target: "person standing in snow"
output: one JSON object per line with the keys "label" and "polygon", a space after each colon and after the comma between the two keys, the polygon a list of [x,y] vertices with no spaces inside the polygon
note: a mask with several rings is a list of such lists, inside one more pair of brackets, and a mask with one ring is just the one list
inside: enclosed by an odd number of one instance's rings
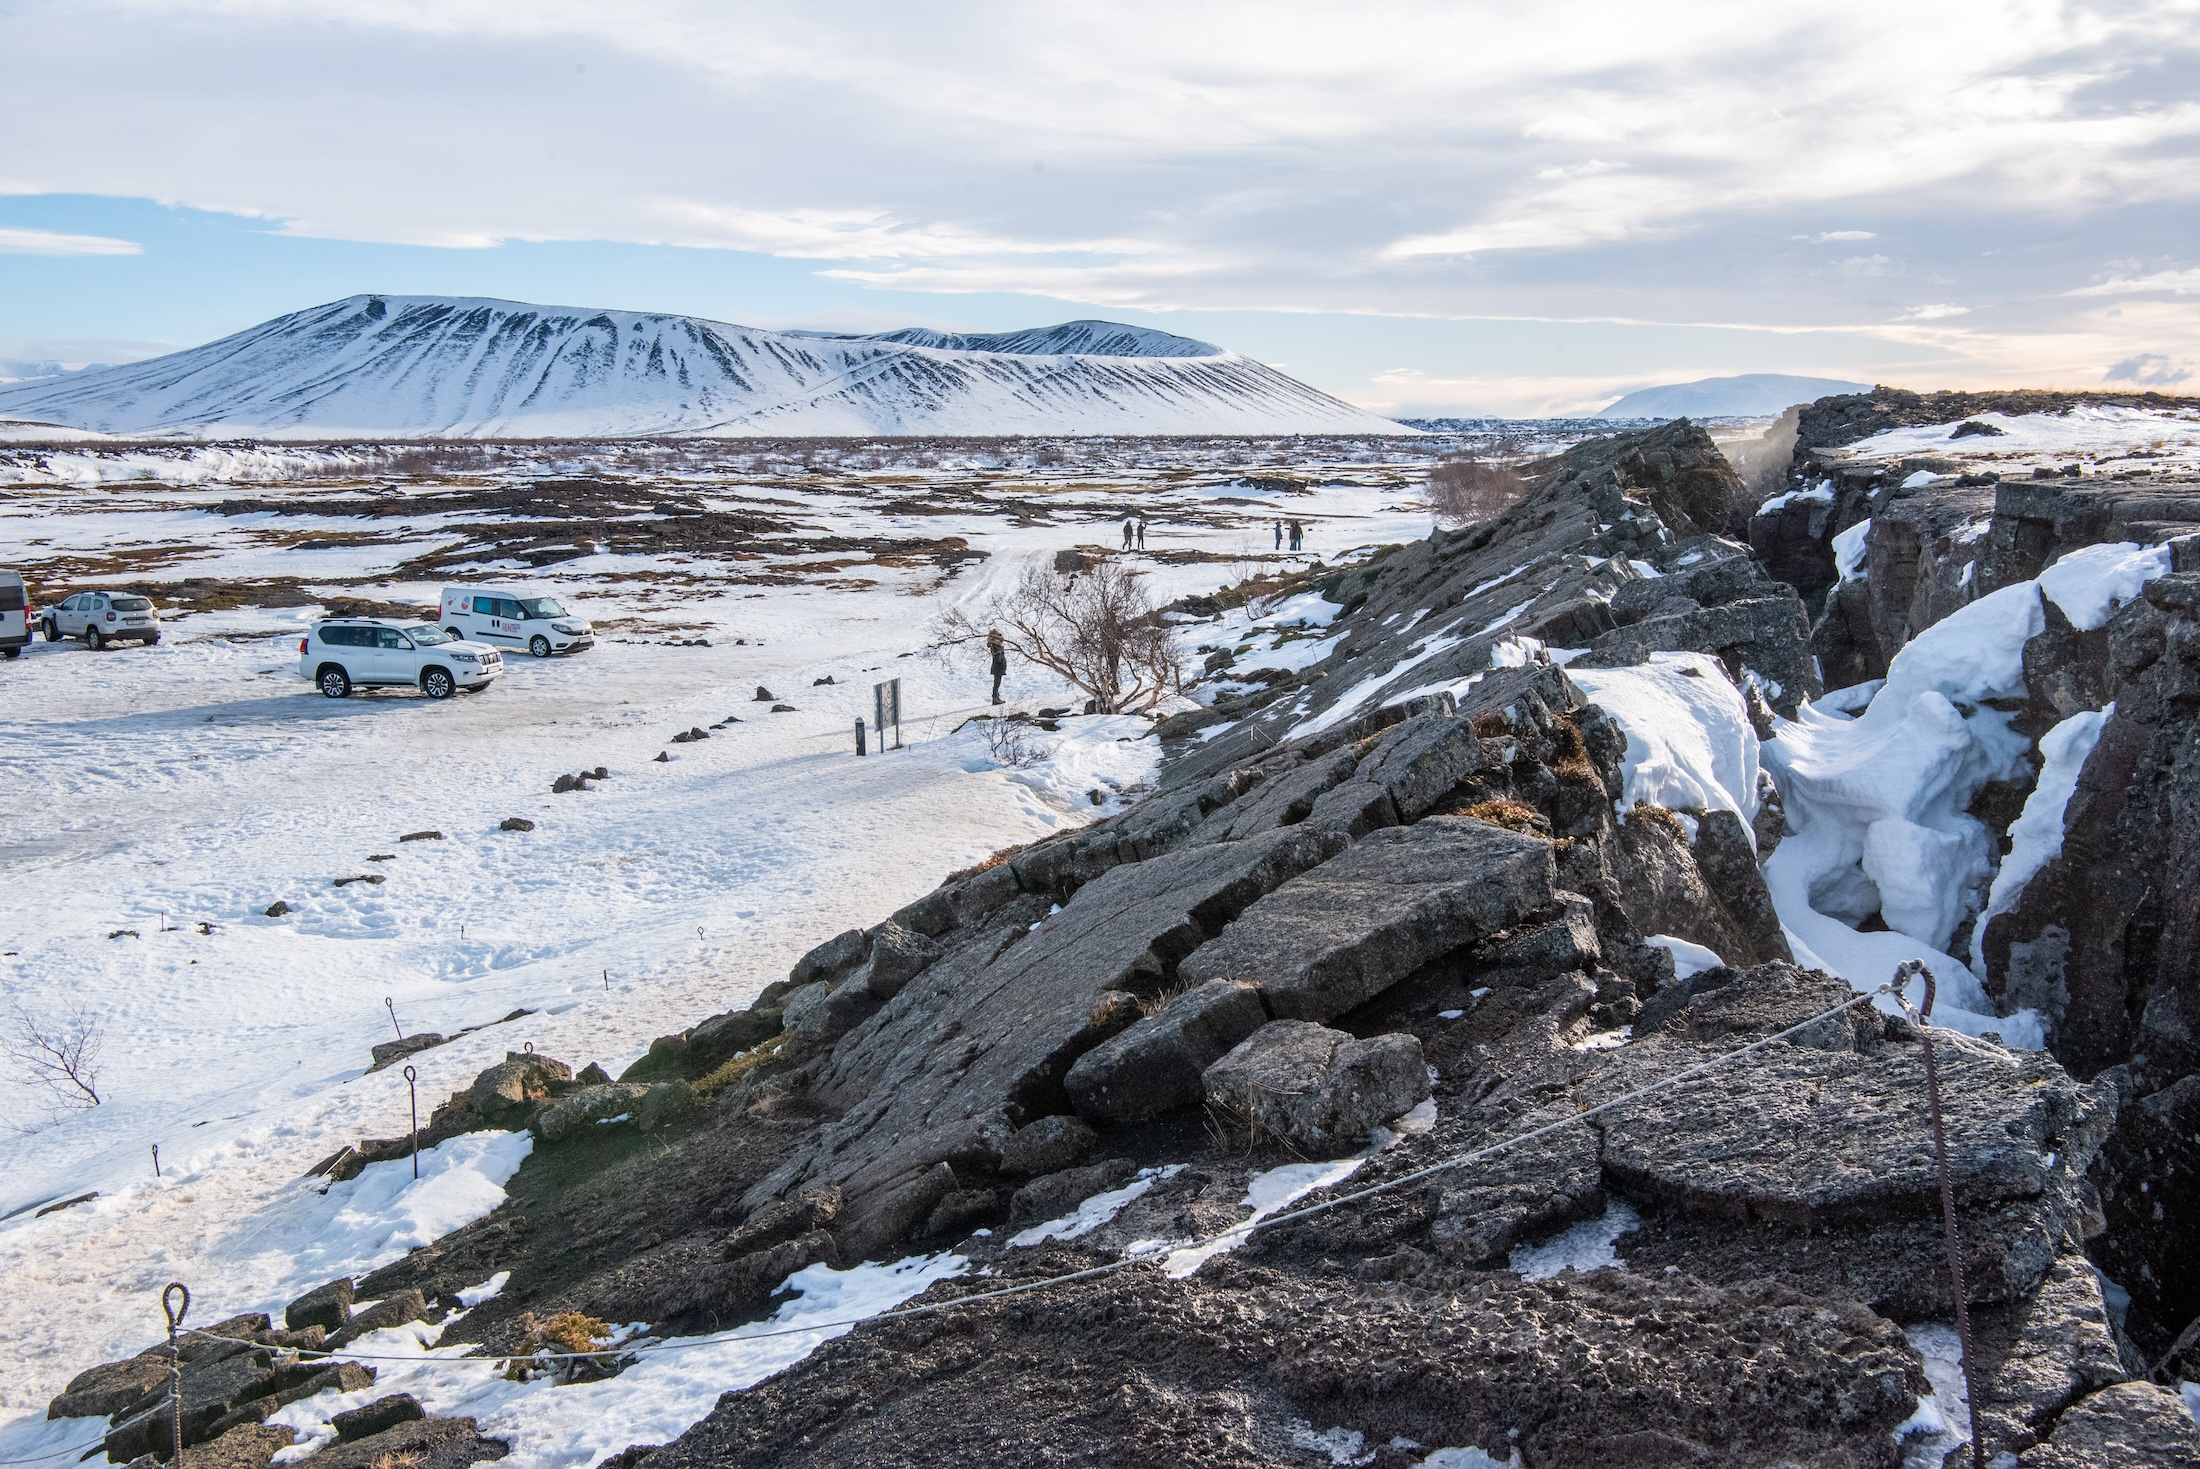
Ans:
{"label": "person standing in snow", "polygon": [[1142,518],[1138,521],[1136,533],[1136,548],[1141,551],[1145,550],[1146,533],[1147,521]]}
{"label": "person standing in snow", "polygon": [[1123,526],[1123,549],[1127,551],[1132,549],[1134,537],[1135,518],[1127,518]]}
{"label": "person standing in snow", "polygon": [[1289,549],[1296,554],[1302,549],[1303,529],[1301,523],[1294,519],[1289,522]]}
{"label": "person standing in snow", "polygon": [[1284,538],[1284,523],[1279,519],[1274,524],[1274,542],[1275,550],[1282,551]]}
{"label": "person standing in snow", "polygon": [[986,641],[989,652],[992,683],[991,703],[997,706],[1002,704],[1001,685],[1008,669],[1005,641],[1001,632],[996,628],[989,632]]}

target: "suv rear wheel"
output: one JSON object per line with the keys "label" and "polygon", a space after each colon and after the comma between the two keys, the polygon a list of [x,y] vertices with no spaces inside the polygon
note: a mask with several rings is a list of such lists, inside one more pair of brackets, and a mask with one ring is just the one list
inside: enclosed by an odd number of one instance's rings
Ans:
{"label": "suv rear wheel", "polygon": [[353,689],[347,674],[342,668],[331,665],[321,669],[317,677],[317,687],[327,698],[336,699],[347,697]]}
{"label": "suv rear wheel", "polygon": [[87,647],[94,651],[101,651],[104,647],[104,638],[100,629],[95,626],[87,625],[84,635],[84,640]]}
{"label": "suv rear wheel", "polygon": [[550,642],[545,636],[535,635],[529,643],[529,651],[535,658],[547,658],[551,656],[552,650]]}
{"label": "suv rear wheel", "polygon": [[440,668],[430,668],[423,673],[421,682],[423,690],[430,699],[446,699],[455,691],[455,682],[452,676],[447,670]]}

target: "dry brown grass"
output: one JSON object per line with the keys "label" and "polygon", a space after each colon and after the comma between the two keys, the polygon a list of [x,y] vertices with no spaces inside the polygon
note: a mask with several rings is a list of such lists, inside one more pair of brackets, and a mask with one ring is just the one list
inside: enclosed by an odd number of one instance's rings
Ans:
{"label": "dry brown grass", "polygon": [[1526,834],[1548,839],[1548,823],[1536,808],[1516,800],[1502,798],[1476,803],[1459,809],[1454,814],[1478,819]]}
{"label": "dry brown grass", "polygon": [[508,1380],[524,1381],[543,1365],[531,1360],[531,1353],[546,1350],[562,1353],[585,1353],[594,1351],[613,1337],[613,1328],[606,1322],[577,1311],[565,1311],[540,1320],[531,1312],[523,1312],[519,1323],[523,1332],[519,1354],[506,1362],[504,1375]]}
{"label": "dry brown grass", "polygon": [[1686,829],[1676,814],[1670,809],[1638,801],[1632,809],[1626,813],[1626,821],[1633,822],[1639,820],[1651,825],[1663,827],[1685,846],[1689,843]]}
{"label": "dry brown grass", "polygon": [[1556,775],[1582,777],[1597,781],[1598,776],[1588,757],[1584,740],[1577,726],[1570,719],[1562,717],[1554,722],[1553,736],[1556,747],[1556,757],[1551,762],[1551,768]]}
{"label": "dry brown grass", "polygon": [[1008,862],[1028,848],[1028,843],[1009,846],[998,850],[974,865],[952,872],[942,881],[941,886],[946,887],[983,873]]}
{"label": "dry brown grass", "polygon": [[1502,738],[1512,734],[1512,723],[1508,714],[1501,712],[1485,712],[1474,717],[1471,724],[1475,733],[1479,738]]}
{"label": "dry brown grass", "polygon": [[369,1464],[369,1469],[418,1469],[423,1462],[423,1455],[416,1451],[386,1451],[376,1456]]}

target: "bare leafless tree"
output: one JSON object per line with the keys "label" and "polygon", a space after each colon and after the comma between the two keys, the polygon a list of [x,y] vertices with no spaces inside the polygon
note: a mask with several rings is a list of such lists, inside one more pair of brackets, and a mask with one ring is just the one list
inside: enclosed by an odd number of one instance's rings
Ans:
{"label": "bare leafless tree", "polygon": [[42,1017],[16,1004],[7,1033],[0,1037],[0,1050],[4,1050],[20,1083],[44,1092],[55,1105],[69,1110],[97,1106],[102,1100],[97,1089],[97,1072],[103,1037],[98,1017],[81,1001],[75,1001],[56,1017]]}
{"label": "bare leafless tree", "polygon": [[1038,563],[1029,566],[1015,586],[975,605],[951,609],[934,624],[933,647],[940,650],[982,643],[989,631],[998,628],[1011,652],[1056,674],[1090,697],[1099,713],[1145,712],[1181,688],[1183,669],[1172,631],[1155,610],[1139,573],[1107,559],[1078,572],[1059,572]]}
{"label": "bare leafless tree", "polygon": [[1438,521],[1457,526],[1474,525],[1494,518],[1524,497],[1529,486],[1516,471],[1506,465],[1486,460],[1465,458],[1440,460],[1431,466],[1427,490]]}

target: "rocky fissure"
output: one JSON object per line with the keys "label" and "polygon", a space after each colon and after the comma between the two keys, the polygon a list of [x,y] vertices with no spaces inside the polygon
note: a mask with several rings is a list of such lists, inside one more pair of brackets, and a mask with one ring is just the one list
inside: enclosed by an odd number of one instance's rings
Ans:
{"label": "rocky fissure", "polygon": [[[429,1320],[494,1271],[511,1279],[445,1335],[500,1355],[525,1349],[529,1321],[571,1311],[676,1335],[723,1329],[771,1310],[793,1272],[953,1251],[970,1264],[923,1303],[1116,1262],[1136,1243],[1147,1263],[1049,1290],[856,1330],[719,1405],[674,1442],[629,1448],[619,1469],[894,1463],[1421,1465],[1445,1447],[1522,1465],[1901,1465],[1929,1382],[1917,1337],[1953,1319],[1918,1027],[1810,966],[1759,865],[1792,833],[1753,753],[1688,801],[1642,801],[1643,719],[1587,691],[1613,677],[1665,678],[1745,731],[1768,737],[1833,686],[1850,708],[1923,629],[2108,537],[2170,546],[2171,569],[2091,629],[2053,615],[2023,649],[2024,696],[2001,711],[2027,740],[2114,703],[2067,806],[2061,851],[1979,929],[1983,989],[2003,1011],[2044,1010],[2048,1051],[1936,1029],[1987,1448],[2026,1466],[2200,1462],[2174,1383],[2198,1372],[2200,1049],[2190,865],[2200,575],[2185,575],[2200,482],[1957,472],[1873,461],[1858,445],[1883,426],[2011,410],[2008,402],[1866,399],[1804,409],[1785,487],[1761,499],[1691,423],[1595,440],[1530,468],[1528,496],[1500,518],[1323,572],[1334,640],[1322,662],[1266,675],[1161,727],[1166,758],[1154,792],[1124,813],[998,856],[868,927],[829,938],[747,1004],[661,1038],[624,1075],[518,1053],[436,1108],[423,1143],[482,1128],[531,1128],[538,1144],[496,1212],[376,1272],[296,1302],[287,1325],[330,1343],[359,1328],[351,1302]],[[1166,1250],[1232,1227],[1317,1162],[1334,1190],[1399,1185],[1336,1211],[1274,1224],[1181,1270]],[[394,1433],[441,1467],[494,1452],[429,1410],[303,1461],[327,1469]],[[55,1406],[133,1421],[146,1370],[121,1362],[87,1372]],[[1982,784],[1972,809],[2005,857],[2036,775]],[[1686,1085],[1585,1117],[1589,1109],[1839,1009]],[[190,1399],[207,1424],[288,1388],[225,1389],[209,1365]],[[1031,1230],[1114,1190],[1121,1204],[1069,1239]],[[1534,1143],[1424,1178],[1407,1176],[1539,1128]],[[395,1154],[383,1139],[323,1163],[334,1178]],[[253,1384],[304,1370],[250,1358]]]}

